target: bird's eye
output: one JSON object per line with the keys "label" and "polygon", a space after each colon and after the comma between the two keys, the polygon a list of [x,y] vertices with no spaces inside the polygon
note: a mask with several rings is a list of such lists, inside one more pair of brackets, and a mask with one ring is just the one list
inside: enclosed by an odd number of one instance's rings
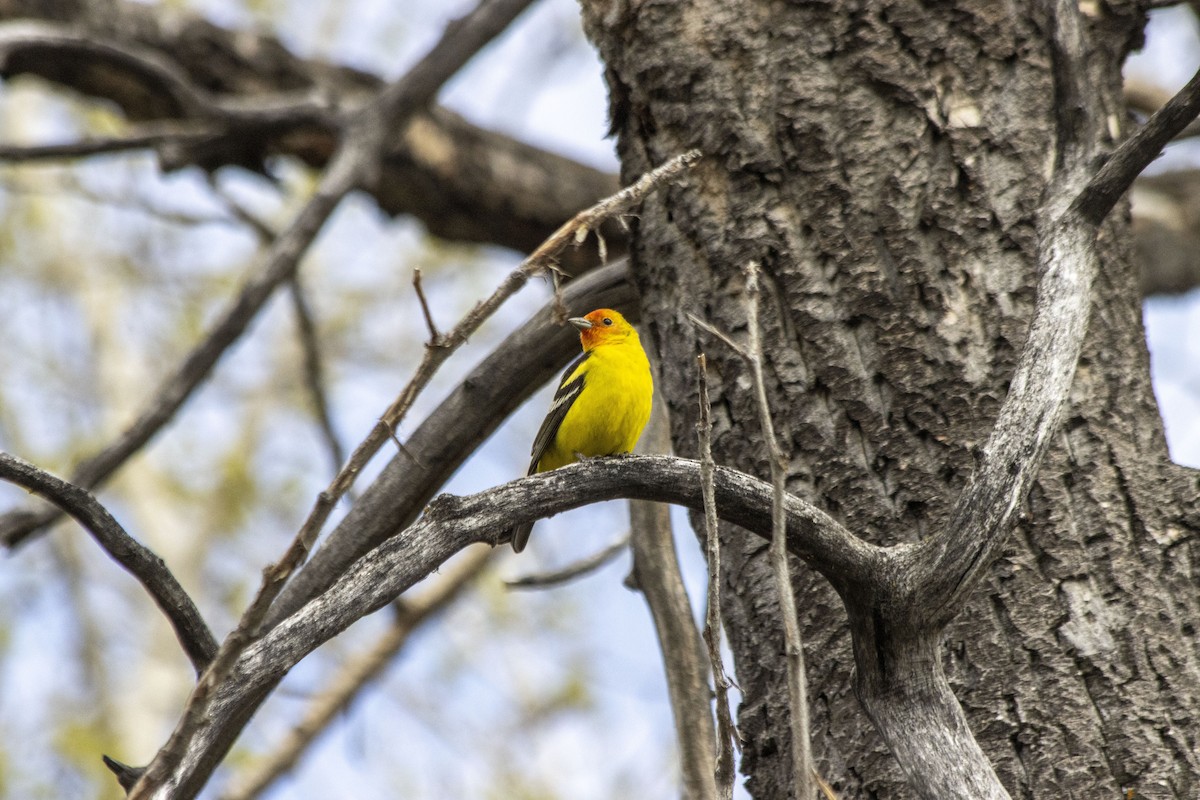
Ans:
{"label": "bird's eye", "polygon": [[608,318],[604,318],[602,321],[604,325],[609,326],[611,326],[613,323],[612,319]]}

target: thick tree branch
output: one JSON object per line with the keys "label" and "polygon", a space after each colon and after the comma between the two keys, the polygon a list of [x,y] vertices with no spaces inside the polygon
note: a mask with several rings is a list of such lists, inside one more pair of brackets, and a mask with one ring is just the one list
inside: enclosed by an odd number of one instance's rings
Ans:
{"label": "thick tree branch", "polygon": [[[644,501],[630,501],[632,567],[628,583],[643,594],[653,620],[663,660],[678,745],[683,796],[688,800],[717,800],[714,764],[716,736],[703,642],[697,629],[679,565],[669,507],[663,504]],[[656,396],[650,421],[639,445],[641,452],[669,454],[671,446],[666,405],[660,396]]]}
{"label": "thick tree branch", "polygon": [[[578,348],[576,339],[564,335],[552,301],[501,343],[420,424],[374,482],[360,496],[346,517],[332,530],[310,560],[286,586],[269,615],[268,624],[274,624],[326,589],[351,563],[414,520],[435,493],[485,438],[540,386],[560,372]],[[560,298],[570,313],[580,315],[600,306],[626,309],[631,320],[637,318],[636,297],[628,280],[628,266],[622,261],[570,282]]]}
{"label": "thick tree branch", "polygon": [[1123,143],[1081,190],[1063,196],[1076,188],[1075,178],[1060,181],[1046,204],[1048,222],[1041,231],[1039,253],[1041,278],[1033,322],[1007,396],[974,475],[956,503],[948,527],[909,553],[913,570],[911,602],[933,609],[937,625],[951,620],[1008,535],[1016,510],[1033,482],[1065,405],[1086,331],[1091,301],[1091,285],[1097,269],[1095,230],[1142,169],[1156,157],[1163,145],[1200,113],[1200,76],[1198,72],[1182,91]]}
{"label": "thick tree branch", "polygon": [[416,630],[456,600],[492,560],[495,550],[480,550],[467,556],[449,571],[439,577],[434,587],[411,601],[402,598],[396,601],[393,623],[367,651],[347,663],[327,689],[313,699],[300,722],[292,729],[273,751],[234,777],[231,788],[221,795],[221,800],[251,800],[260,796],[291,770],[333,720],[352,705],[362,693],[396,658]]}
{"label": "thick tree branch", "polygon": [[[532,0],[491,0],[449,26],[438,43],[401,78],[383,90],[374,101],[355,113],[345,122],[345,137],[313,197],[271,249],[263,282],[262,300],[280,282],[291,277],[312,239],[345,194],[375,174],[390,129],[403,123],[430,102],[441,86],[480,49],[505,28]],[[306,555],[319,526],[305,525],[279,562],[265,570],[262,585],[233,632],[227,638],[189,698],[181,721],[129,795],[134,799],[173,795],[174,774],[191,738],[204,726],[213,688],[219,685],[255,632],[285,580]]]}
{"label": "thick tree branch", "polygon": [[62,480],[12,455],[0,451],[0,478],[21,486],[46,498],[79,522],[111,557],[140,582],[166,616],[197,673],[202,673],[217,652],[217,643],[192,600],[160,558],[129,535],[103,506],[85,490]]}
{"label": "thick tree branch", "polygon": [[[619,189],[615,176],[473,125],[443,108],[433,108],[394,130],[379,182],[368,188],[384,212],[411,214],[422,220],[433,234],[450,239],[494,243],[528,253],[575,211]],[[44,3],[37,0],[0,0],[0,20],[37,20],[64,24],[65,31],[86,30],[91,37],[158,54],[159,60],[173,65],[200,91],[236,104],[253,106],[262,93],[282,97],[336,98],[351,104],[367,100],[384,84],[377,75],[296,57],[271,36],[222,29],[195,16],[127,2],[102,2],[103,14],[87,15],[81,3]],[[144,73],[111,69],[103,59],[33,51],[10,58],[3,75],[32,74],[82,93],[114,102],[131,121],[181,120],[181,111],[167,90]],[[211,170],[223,165],[240,165],[261,171],[265,155],[294,155],[313,167],[326,168],[337,146],[338,131],[319,118],[309,123],[246,136],[221,125],[212,140],[144,143],[157,149],[169,168],[193,162]],[[574,275],[596,264],[594,246],[564,255],[562,268]],[[611,223],[603,229],[611,257],[622,254],[626,234],[619,226]]]}
{"label": "thick tree branch", "polygon": [[[497,547],[513,523],[530,521],[598,501],[623,498],[660,501],[699,510],[703,505],[699,462],[666,456],[625,456],[592,460],[525,478],[466,497],[444,495],[431,502],[422,518],[363,557],[331,587],[248,646],[232,666],[226,679],[212,688],[202,725],[196,726],[175,754],[177,765],[159,795],[190,799],[202,787],[259,705],[283,676],[308,653],[365,615],[382,608],[465,547],[481,541]],[[861,583],[880,566],[883,550],[858,539],[830,517],[806,502],[789,495],[784,501],[788,549],[841,588]],[[764,538],[770,537],[772,489],[768,482],[719,466],[714,473],[716,508],[720,517]]]}

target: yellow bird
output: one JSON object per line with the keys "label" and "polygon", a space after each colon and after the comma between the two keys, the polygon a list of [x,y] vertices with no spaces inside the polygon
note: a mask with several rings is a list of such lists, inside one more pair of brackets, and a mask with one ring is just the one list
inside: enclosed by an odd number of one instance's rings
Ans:
{"label": "yellow bird", "polygon": [[[653,388],[650,366],[635,329],[616,310],[599,309],[579,318],[572,318],[567,321],[579,330],[583,353],[564,372],[549,411],[534,441],[528,475],[544,472],[587,458],[632,452],[650,416]],[[514,527],[511,540],[514,551],[522,552],[528,540],[533,523]]]}

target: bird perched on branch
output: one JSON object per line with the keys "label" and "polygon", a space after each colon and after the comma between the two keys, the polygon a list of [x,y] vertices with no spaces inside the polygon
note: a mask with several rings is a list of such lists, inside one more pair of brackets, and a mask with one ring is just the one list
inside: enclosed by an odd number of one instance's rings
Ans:
{"label": "bird perched on branch", "polygon": [[[534,441],[528,475],[547,471],[591,457],[628,453],[633,450],[650,416],[653,386],[649,363],[636,331],[617,311],[599,308],[583,317],[567,320],[579,330],[583,352],[564,372],[549,411]],[[522,552],[528,540],[533,523],[514,527],[511,540],[514,551]]]}

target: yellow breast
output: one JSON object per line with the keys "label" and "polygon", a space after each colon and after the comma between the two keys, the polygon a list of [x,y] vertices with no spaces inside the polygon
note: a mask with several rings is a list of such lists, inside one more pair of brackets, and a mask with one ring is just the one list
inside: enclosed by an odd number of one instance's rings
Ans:
{"label": "yellow breast", "polygon": [[621,343],[596,347],[579,369],[585,376],[584,388],[569,409],[553,441],[538,463],[537,471],[542,472],[575,462],[577,454],[589,457],[627,453],[633,450],[650,416],[653,388],[649,363],[635,334]]}

